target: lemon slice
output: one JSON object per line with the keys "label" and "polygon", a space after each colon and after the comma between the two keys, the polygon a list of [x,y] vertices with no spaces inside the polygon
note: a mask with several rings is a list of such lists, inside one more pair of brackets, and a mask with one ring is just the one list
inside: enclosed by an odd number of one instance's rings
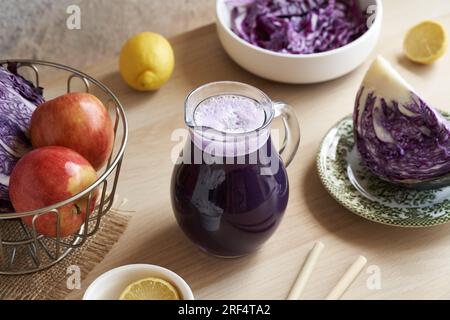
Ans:
{"label": "lemon slice", "polygon": [[168,282],[164,280],[159,278],[152,277],[137,281],[131,284],[124,290],[119,299],[122,300],[180,300],[179,294],[177,290],[173,285]]}
{"label": "lemon slice", "polygon": [[445,28],[440,23],[433,21],[424,21],[411,29],[407,34],[404,43],[404,50],[407,57],[414,62],[424,64],[431,64],[443,56],[446,51],[448,42]]}

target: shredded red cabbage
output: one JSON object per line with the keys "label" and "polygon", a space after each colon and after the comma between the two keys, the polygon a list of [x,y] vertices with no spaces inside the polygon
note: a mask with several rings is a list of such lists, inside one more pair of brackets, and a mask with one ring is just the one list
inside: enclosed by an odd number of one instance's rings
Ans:
{"label": "shredded red cabbage", "polygon": [[244,40],[259,47],[280,53],[303,54],[309,54],[329,51],[343,46],[355,40],[367,31],[366,17],[356,0],[228,0],[227,5],[231,7],[231,30]]}

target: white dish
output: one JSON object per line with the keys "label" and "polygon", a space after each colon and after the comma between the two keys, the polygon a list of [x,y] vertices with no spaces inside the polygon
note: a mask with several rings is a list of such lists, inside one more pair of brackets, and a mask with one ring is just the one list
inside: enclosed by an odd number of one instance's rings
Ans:
{"label": "white dish", "polygon": [[376,15],[368,31],[359,38],[343,47],[333,50],[321,53],[304,55],[277,53],[253,45],[238,37],[231,29],[231,16],[230,11],[226,4],[226,0],[216,0],[216,14],[218,35],[223,47],[232,59],[243,68],[259,76],[273,81],[298,84],[315,83],[331,80],[342,76],[355,69],[365,61],[376,46],[381,31],[383,10],[382,0],[359,0],[361,8],[370,8],[368,12]]}
{"label": "white dish", "polygon": [[194,300],[194,296],[188,284],[179,276],[175,273],[165,268],[153,265],[143,264],[136,264],[132,265],[127,265],[113,269],[103,274],[99,277],[89,286],[84,295],[83,300],[119,300],[120,295],[129,284],[147,277],[159,277],[173,284],[178,290],[183,300]]}

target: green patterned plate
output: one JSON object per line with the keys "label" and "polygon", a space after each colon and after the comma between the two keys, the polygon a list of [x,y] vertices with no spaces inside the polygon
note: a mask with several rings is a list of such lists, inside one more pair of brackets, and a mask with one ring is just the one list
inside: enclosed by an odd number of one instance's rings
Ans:
{"label": "green patterned plate", "polygon": [[320,178],[327,191],[341,204],[353,213],[370,220],[389,225],[403,227],[428,227],[443,224],[450,221],[450,186],[438,189],[426,190],[413,190],[394,185],[384,181],[371,174],[361,163],[358,153],[354,145],[353,132],[353,124],[351,116],[347,116],[331,129],[323,141],[317,159],[317,165]]}

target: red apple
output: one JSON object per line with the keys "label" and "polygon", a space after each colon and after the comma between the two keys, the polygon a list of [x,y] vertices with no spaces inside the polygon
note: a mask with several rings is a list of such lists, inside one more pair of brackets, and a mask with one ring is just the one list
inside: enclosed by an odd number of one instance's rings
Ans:
{"label": "red apple", "polygon": [[[33,150],[19,160],[10,177],[9,188],[10,199],[16,212],[26,212],[46,207],[66,200],[84,190],[95,182],[97,178],[96,172],[87,160],[75,151],[64,147],[52,146]],[[65,237],[73,234],[79,230],[86,216],[87,196],[59,208],[60,230],[61,237]],[[57,220],[56,214],[48,212],[36,218],[35,224],[37,233],[56,238],[57,232],[56,226]],[[90,213],[94,209],[97,196],[95,192],[90,202]],[[22,219],[28,226],[32,227],[32,217],[26,217]]]}
{"label": "red apple", "polygon": [[30,131],[32,144],[34,148],[53,145],[62,146],[75,150],[89,161],[97,171],[105,164],[111,153],[113,144],[114,135],[113,126],[109,115],[105,107],[99,99],[92,95],[87,93],[69,93],[44,103],[37,108],[32,115]]}

